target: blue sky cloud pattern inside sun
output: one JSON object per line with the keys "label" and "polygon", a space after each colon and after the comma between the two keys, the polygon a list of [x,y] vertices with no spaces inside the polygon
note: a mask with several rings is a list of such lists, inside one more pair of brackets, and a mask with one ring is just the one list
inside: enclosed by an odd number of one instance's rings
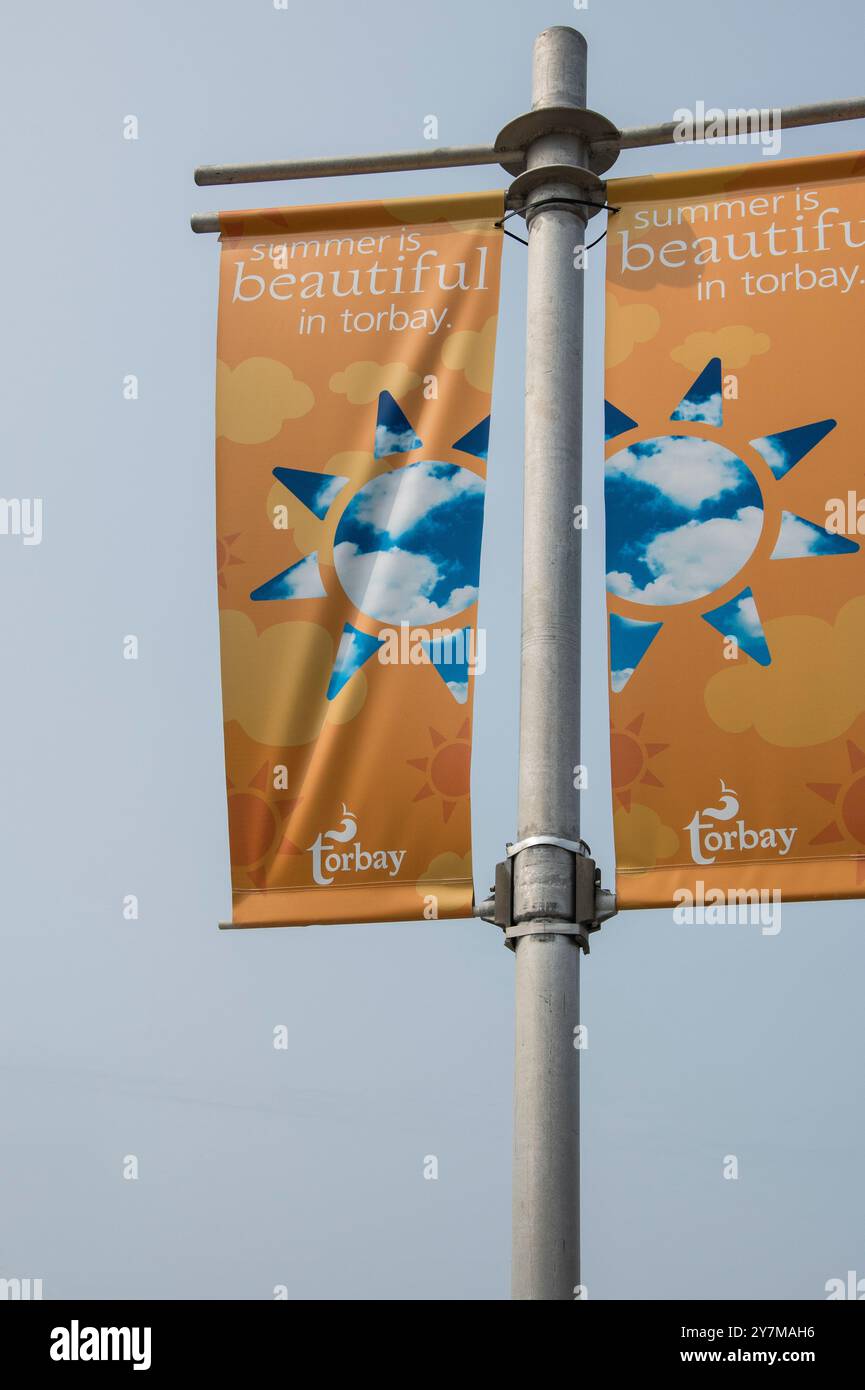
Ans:
{"label": "blue sky cloud pattern inside sun", "polygon": [[[607,459],[605,485],[608,592],[636,603],[669,606],[705,597],[722,587],[741,570],[755,550],[764,526],[763,497],[755,476],[742,460],[718,443],[695,435],[672,435],[636,441]],[[762,665],[770,665],[771,657],[752,590],[746,586],[732,599],[701,616],[724,637],[735,637],[741,649]],[[835,556],[857,552],[859,543],[785,510],[771,560]],[[835,420],[825,419],[750,441],[778,480],[805,457],[835,427]],[[612,690],[622,689],[643,657],[660,626],[636,622],[611,613],[610,628]],[[722,362],[711,358],[669,419],[722,426]],[[637,423],[611,403],[605,401],[605,431],[608,440],[637,427]]]}
{"label": "blue sky cloud pattern inside sun", "polygon": [[351,501],[340,519],[335,538],[334,563],[342,586],[359,610],[385,624],[428,624],[454,616],[477,599],[485,482],[477,474],[453,464],[426,460],[384,473],[364,486]]}
{"label": "blue sky cloud pattern inside sun", "polygon": [[[400,466],[374,478],[354,495],[339,521],[334,539],[333,562],[343,589],[359,611],[383,624],[431,625],[450,618],[472,605],[477,600],[484,498],[484,479],[469,469],[439,461],[425,460]],[[254,601],[285,600],[326,597],[315,551],[263,583],[250,594]],[[378,397],[375,452],[378,457],[420,448],[423,443],[391,394],[383,391]],[[276,468],[273,475],[322,520],[348,479],[295,469]],[[382,643],[347,622],[338,649],[327,697],[331,700]],[[468,693],[468,663],[446,656],[431,661],[457,701],[465,703]],[[452,448],[486,460],[491,419],[486,417],[460,437]]]}
{"label": "blue sky cloud pattern inside sun", "polygon": [[690,436],[669,436],[638,441],[614,455],[606,464],[607,586],[610,591],[639,603],[671,605],[706,596],[731,579],[753,552],[763,525],[763,502],[757,482],[742,461],[720,444]]}

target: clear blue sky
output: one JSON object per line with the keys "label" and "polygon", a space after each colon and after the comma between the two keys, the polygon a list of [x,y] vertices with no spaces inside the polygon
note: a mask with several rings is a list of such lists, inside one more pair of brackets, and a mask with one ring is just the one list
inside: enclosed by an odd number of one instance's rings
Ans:
{"label": "clear blue sky", "polygon": [[[4,220],[2,495],[45,499],[42,545],[1,537],[3,682],[0,686],[0,932],[0,1276],[43,1278],[45,1296],[269,1298],[278,1283],[293,1297],[506,1298],[509,1284],[513,960],[495,928],[474,922],[218,934],[229,907],[213,550],[213,413],[217,240],[189,233],[188,214],[207,208],[503,186],[501,170],[457,171],[219,191],[193,187],[195,164],[417,147],[425,115],[437,114],[442,143],[483,143],[529,104],[531,38],[545,25],[575,23],[589,38],[589,102],[624,125],[666,120],[682,105],[783,105],[861,93],[865,15],[859,0],[825,0],[814,10],[772,0],[730,0],[721,8],[597,0],[578,13],[566,0],[296,4],[277,12],[269,0],[59,2],[3,10]],[[591,1298],[823,1298],[826,1279],[865,1268],[861,979],[865,976],[865,908],[853,903],[787,908],[781,933],[674,926],[668,912],[623,915],[603,930],[584,969],[584,1271]],[[481,594],[489,666],[477,689],[474,801],[476,885],[483,892],[515,824],[525,251],[507,242]],[[584,742],[593,753],[583,830],[608,873],[613,863],[608,789],[602,535],[588,530],[585,591]],[[588,269],[586,502],[600,516],[603,257]],[[616,173],[750,160],[754,149],[680,147],[625,155]],[[785,134],[783,156],[859,148],[865,133],[860,122]],[[122,400],[124,374],[140,376],[140,400]],[[121,660],[122,638],[139,636],[139,662]],[[140,920],[123,920],[122,897],[139,895]],[[722,1179],[723,1155],[739,1156],[740,1180]],[[138,1156],[139,1181],[123,1181],[124,1155]],[[141,122],[138,142],[121,139],[127,114]],[[439,1157],[439,1181],[422,1178],[427,1154]],[[273,1050],[275,1025],[288,1026],[288,1050]]]}

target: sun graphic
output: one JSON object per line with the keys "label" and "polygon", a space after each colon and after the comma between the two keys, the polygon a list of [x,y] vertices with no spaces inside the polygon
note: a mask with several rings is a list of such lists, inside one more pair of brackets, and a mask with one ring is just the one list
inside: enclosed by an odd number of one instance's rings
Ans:
{"label": "sun graphic", "polygon": [[[806,783],[808,789],[832,805],[835,812],[834,818],[810,840],[810,844],[815,846],[838,843],[852,840],[865,848],[865,753],[853,742],[847,739],[846,748],[850,775],[841,783]],[[856,884],[865,883],[865,857],[857,858],[856,871]]]}
{"label": "sun graphic", "polygon": [[413,799],[416,802],[436,794],[441,799],[442,817],[445,822],[449,820],[459,800],[468,796],[470,788],[470,725],[467,719],[451,740],[434,728],[428,729],[434,752],[430,755],[407,760],[409,765],[423,773],[425,780]]}
{"label": "sun graphic", "polygon": [[237,787],[229,776],[227,784],[229,832],[233,866],[247,877],[252,886],[260,889],[266,887],[266,866],[277,855],[298,855],[303,851],[288,838],[285,832],[285,824],[301,798],[272,799],[272,765],[265,761],[243,787]]}
{"label": "sun graphic", "polygon": [[[347,462],[347,474],[331,474],[300,467],[275,467],[273,476],[305,509],[304,537],[317,536],[307,554],[276,575],[264,577],[249,595],[254,602],[304,602],[328,598],[351,619],[344,622],[326,695],[332,701],[364,664],[385,646],[391,634],[408,625],[451,635],[422,643],[421,663],[432,666],[458,704],[467,702],[472,626],[453,626],[453,620],[477,603],[485,478],[477,471],[447,458],[449,452],[486,461],[490,421],[488,416],[451,444],[434,442],[435,457],[415,457],[425,445],[392,395],[384,390],[378,396],[375,424],[370,420],[373,455],[338,455]],[[394,455],[415,456],[393,464]]]}
{"label": "sun graphic", "polygon": [[623,690],[664,625],[673,616],[687,615],[703,620],[755,662],[768,667],[772,659],[760,616],[759,597],[751,587],[757,559],[774,561],[855,553],[859,544],[785,508],[785,479],[836,425],[828,418],[726,447],[717,437],[724,424],[721,359],[712,357],[670,415],[676,434],[638,435],[638,423],[611,403],[605,402],[606,439],[618,441],[606,460],[607,589],[610,596],[611,683],[614,693]]}
{"label": "sun graphic", "polygon": [[638,784],[660,787],[664,785],[648,766],[648,762],[666,749],[670,745],[663,743],[647,743],[640,736],[645,716],[644,711],[630,721],[623,729],[617,729],[614,721],[611,725],[611,768],[614,797],[626,811],[630,811],[632,800],[632,788]]}
{"label": "sun graphic", "polygon": [[217,537],[216,549],[217,559],[217,581],[220,588],[224,588],[228,585],[225,570],[228,566],[240,565],[244,562],[230,551],[232,546],[239,538],[240,532],[222,537]]}

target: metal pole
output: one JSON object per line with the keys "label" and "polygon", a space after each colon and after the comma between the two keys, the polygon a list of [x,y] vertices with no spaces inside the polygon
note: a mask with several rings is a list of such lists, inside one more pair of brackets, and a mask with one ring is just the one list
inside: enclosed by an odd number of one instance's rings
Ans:
{"label": "metal pole", "polygon": [[[580,740],[580,531],[574,527],[573,509],[581,500],[583,312],[583,272],[575,267],[575,248],[584,242],[586,212],[574,203],[533,208],[558,197],[573,200],[580,188],[554,180],[541,183],[528,197],[526,211],[529,228],[525,440],[522,647],[520,733],[519,840],[538,835],[579,841],[579,805],[574,783]],[[579,944],[563,925],[574,920],[574,855],[566,849],[545,843],[520,850],[514,865],[514,918],[524,934],[516,936],[516,1031],[513,1196],[513,1297],[517,1299],[573,1299],[579,1280],[579,1078],[574,1032],[578,1022]],[[584,37],[572,28],[554,27],[539,34],[534,46],[533,111],[550,106],[585,107],[587,46]],[[587,164],[585,140],[576,134],[550,134],[533,140],[527,151],[527,168]]]}

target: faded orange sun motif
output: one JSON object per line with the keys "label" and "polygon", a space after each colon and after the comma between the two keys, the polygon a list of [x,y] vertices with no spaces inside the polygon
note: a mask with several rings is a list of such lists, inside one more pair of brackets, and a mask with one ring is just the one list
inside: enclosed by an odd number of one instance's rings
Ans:
{"label": "faded orange sun motif", "polygon": [[611,727],[611,768],[613,789],[617,801],[627,811],[631,810],[632,788],[637,784],[659,787],[664,786],[647,765],[649,761],[668,747],[666,743],[645,743],[640,736],[645,715],[643,711],[621,730]]}
{"label": "faded orange sun motif", "polygon": [[226,567],[245,563],[240,559],[231,553],[231,546],[238,540],[241,533],[236,533],[222,537],[218,537],[216,545],[217,559],[217,580],[220,588],[225,588],[227,584],[225,573]]}
{"label": "faded orange sun motif", "polygon": [[470,725],[467,719],[452,740],[431,727],[429,732],[434,751],[430,756],[407,760],[410,765],[425,774],[425,781],[412,800],[417,801],[436,794],[441,800],[443,821],[448,821],[458,801],[468,796],[470,787]]}
{"label": "faded orange sun motif", "polygon": [[275,855],[296,855],[303,852],[285,835],[285,822],[301,798],[290,798],[272,801],[271,763],[265,762],[243,788],[238,788],[228,779],[228,811],[232,864],[246,874],[253,886],[260,889],[266,886],[266,867]]}
{"label": "faded orange sun motif", "polygon": [[[807,788],[834,806],[835,816],[809,843],[813,845],[833,844],[850,839],[865,847],[865,758],[865,753],[849,739],[846,744],[850,776],[842,783],[806,783]],[[856,867],[856,884],[865,882],[865,858],[859,858]]]}

